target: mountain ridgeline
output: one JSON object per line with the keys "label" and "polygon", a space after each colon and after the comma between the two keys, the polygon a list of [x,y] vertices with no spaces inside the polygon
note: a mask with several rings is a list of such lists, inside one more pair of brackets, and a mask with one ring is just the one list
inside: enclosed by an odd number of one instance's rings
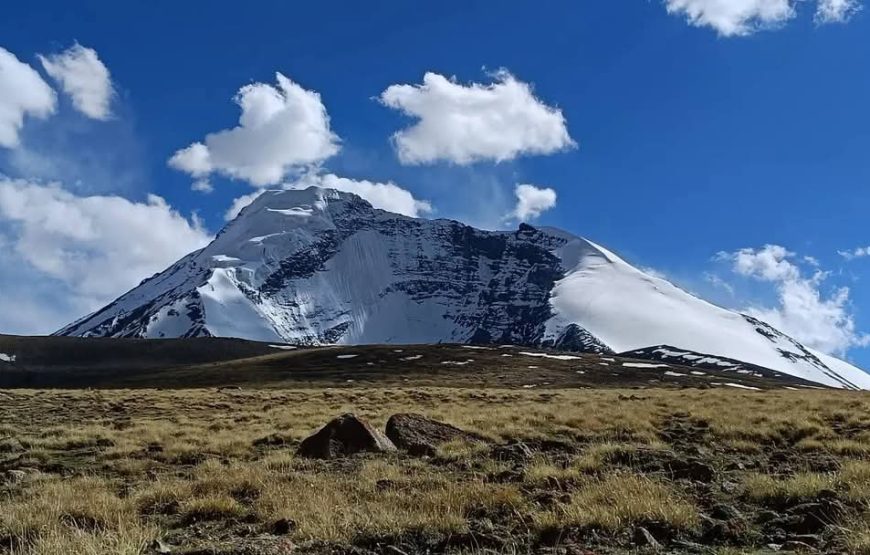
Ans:
{"label": "mountain ridgeline", "polygon": [[267,191],[246,208],[204,249],[193,252],[100,310],[56,332],[58,336],[164,338],[177,337],[230,337],[304,345],[345,344],[427,344],[438,343],[511,344],[605,354],[632,351],[652,359],[679,354],[683,362],[720,360],[725,365],[765,368],[835,387],[870,388],[870,375],[843,361],[812,350],[759,320],[706,303],[664,280],[643,273],[599,245],[560,230],[522,225],[515,231],[483,231],[455,221],[418,219],[374,209],[368,202],[352,194],[313,187],[305,190]]}

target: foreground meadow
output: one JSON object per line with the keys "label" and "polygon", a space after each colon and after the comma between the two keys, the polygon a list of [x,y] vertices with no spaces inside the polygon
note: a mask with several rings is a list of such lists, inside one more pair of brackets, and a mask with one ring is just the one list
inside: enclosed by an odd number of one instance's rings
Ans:
{"label": "foreground meadow", "polygon": [[[870,395],[825,391],[655,390],[360,388],[350,385],[325,389],[82,390],[0,390],[0,554],[186,553],[191,554],[376,553],[612,553],[665,551],[677,553],[761,553],[784,551],[870,554]],[[445,443],[432,456],[416,457],[406,453],[366,454],[324,461],[296,457],[297,444],[332,418],[350,411],[382,429],[390,414],[416,412],[485,436],[486,441]]]}

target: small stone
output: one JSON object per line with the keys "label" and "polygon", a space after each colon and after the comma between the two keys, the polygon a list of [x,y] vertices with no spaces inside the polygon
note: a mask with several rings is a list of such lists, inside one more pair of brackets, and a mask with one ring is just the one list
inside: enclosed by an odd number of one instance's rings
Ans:
{"label": "small stone", "polygon": [[700,515],[703,527],[702,540],[705,544],[715,543],[722,540],[728,536],[728,527],[724,522],[711,518],[705,515]]}
{"label": "small stone", "polygon": [[723,493],[733,494],[739,490],[740,486],[738,483],[731,481],[725,481],[721,484],[720,488]]}
{"label": "small stone", "polygon": [[155,554],[162,555],[166,555],[172,552],[171,548],[159,539],[154,539],[149,546],[151,551]]}
{"label": "small stone", "polygon": [[297,526],[296,522],[290,519],[282,518],[273,523],[272,528],[272,534],[277,535],[285,535],[289,534],[295,530]]}
{"label": "small stone", "polygon": [[675,479],[685,479],[709,483],[715,478],[715,470],[709,465],[697,459],[675,459],[668,462],[668,469],[672,474]]}
{"label": "small stone", "polygon": [[524,462],[532,458],[534,454],[530,448],[524,443],[519,441],[515,441],[510,443],[493,447],[491,451],[491,457],[497,460],[515,462]]}
{"label": "small stone", "polygon": [[714,506],[711,510],[710,514],[715,518],[727,521],[739,520],[743,518],[743,514],[731,505],[723,503]]}
{"label": "small stone", "polygon": [[10,470],[5,473],[6,481],[9,483],[19,483],[25,480],[27,476],[27,474],[24,470]]}
{"label": "small stone", "polygon": [[812,552],[816,550],[813,547],[803,542],[795,540],[789,540],[782,545],[782,549],[786,551],[807,552]]}
{"label": "small stone", "polygon": [[26,451],[25,447],[24,447],[20,441],[15,438],[8,437],[6,438],[0,439],[0,454],[17,454]]}
{"label": "small stone", "polygon": [[839,494],[835,490],[829,489],[823,489],[818,492],[816,497],[820,500],[835,500],[839,498]]}
{"label": "small stone", "polygon": [[635,528],[633,540],[636,545],[643,547],[649,547],[649,548],[657,551],[662,549],[662,545],[657,541],[650,531],[643,527]]}
{"label": "small stone", "polygon": [[804,543],[810,545],[818,545],[821,541],[821,536],[814,534],[802,534],[798,535],[794,535],[790,537],[790,540]]}
{"label": "small stone", "polygon": [[759,524],[763,524],[774,521],[779,518],[780,518],[780,514],[774,511],[765,509],[760,511],[756,516],[755,521]]}

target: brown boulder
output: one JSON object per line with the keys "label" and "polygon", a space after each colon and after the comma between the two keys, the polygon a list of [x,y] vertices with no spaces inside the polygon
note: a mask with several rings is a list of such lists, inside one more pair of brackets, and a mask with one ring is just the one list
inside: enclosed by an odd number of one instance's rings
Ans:
{"label": "brown boulder", "polygon": [[416,414],[395,414],[388,420],[386,428],[386,435],[398,448],[408,451],[411,455],[420,456],[434,456],[438,446],[447,442],[455,440],[474,441],[485,441],[482,437],[476,434],[468,432],[454,426]]}
{"label": "brown boulder", "polygon": [[297,451],[298,456],[309,458],[327,459],[350,455],[360,452],[391,452],[397,450],[392,442],[379,431],[371,426],[366,422],[352,414],[345,414],[331,421],[315,434],[303,440]]}

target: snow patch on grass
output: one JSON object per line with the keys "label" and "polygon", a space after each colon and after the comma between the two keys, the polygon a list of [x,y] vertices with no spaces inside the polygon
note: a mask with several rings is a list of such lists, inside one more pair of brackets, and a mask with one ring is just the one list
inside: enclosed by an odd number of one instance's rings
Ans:
{"label": "snow patch on grass", "polygon": [[521,352],[520,351],[520,355],[558,360],[564,361],[575,360],[580,360],[581,357],[570,355],[552,355],[545,353]]}

